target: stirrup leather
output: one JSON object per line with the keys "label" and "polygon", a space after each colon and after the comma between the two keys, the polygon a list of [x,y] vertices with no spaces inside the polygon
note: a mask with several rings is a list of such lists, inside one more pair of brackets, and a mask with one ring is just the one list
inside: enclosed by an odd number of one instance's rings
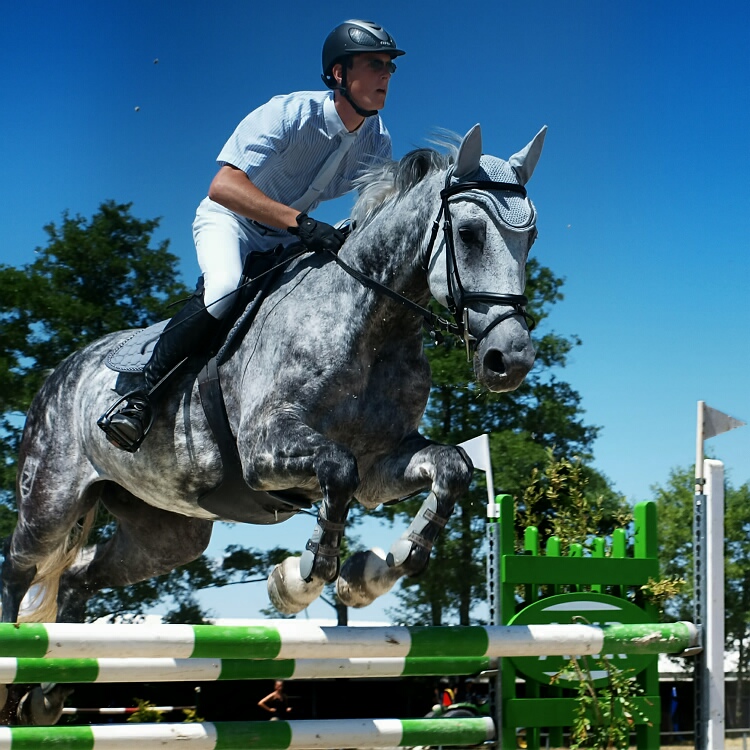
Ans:
{"label": "stirrup leather", "polygon": [[[97,425],[102,429],[110,442],[119,449],[132,453],[136,452],[151,429],[154,419],[154,414],[148,396],[142,391],[132,391],[119,398],[97,421]],[[126,418],[130,425],[140,433],[134,436],[126,433],[116,421],[113,423],[112,419],[121,413]]]}

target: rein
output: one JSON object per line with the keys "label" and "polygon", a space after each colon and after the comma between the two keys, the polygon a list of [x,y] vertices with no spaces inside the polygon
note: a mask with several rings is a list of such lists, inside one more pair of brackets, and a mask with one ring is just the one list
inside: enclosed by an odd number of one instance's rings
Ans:
{"label": "rein", "polygon": [[346,263],[334,251],[328,250],[326,251],[340,267],[364,286],[392,299],[424,318],[427,326],[431,331],[441,331],[456,336],[462,336],[458,325],[442,318],[426,308],[414,302],[401,294],[359,271]]}
{"label": "rein", "polygon": [[[447,246],[446,259],[446,274],[448,286],[448,310],[454,322],[448,321],[347,264],[332,251],[326,251],[341,268],[363,285],[398,302],[405,307],[422,316],[433,338],[439,343],[442,339],[440,331],[464,340],[467,357],[496,326],[511,317],[518,316],[525,320],[530,331],[536,326],[536,320],[525,310],[528,300],[525,295],[507,294],[479,291],[465,291],[460,279],[448,199],[454,195],[472,190],[516,192],[526,197],[527,192],[524,186],[513,183],[490,181],[471,181],[445,187],[440,193],[441,205],[433,226],[422,264],[425,273],[429,273],[429,262],[436,242],[441,220],[444,216],[442,227]],[[469,332],[468,319],[468,304],[473,302],[485,302],[507,306],[511,309],[491,322],[477,338]],[[445,179],[450,181],[450,172]]]}

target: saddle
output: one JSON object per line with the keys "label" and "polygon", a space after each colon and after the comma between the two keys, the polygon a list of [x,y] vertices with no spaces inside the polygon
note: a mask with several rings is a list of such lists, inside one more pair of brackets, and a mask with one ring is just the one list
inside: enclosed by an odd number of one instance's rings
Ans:
{"label": "saddle", "polygon": [[[269,253],[252,256],[252,278],[247,260],[232,310],[209,348],[209,354],[192,358],[191,364],[196,371],[201,402],[206,418],[219,450],[223,469],[223,478],[219,484],[197,500],[199,505],[225,520],[253,524],[271,524],[281,522],[301,511],[313,507],[309,500],[292,497],[282,493],[253,490],[244,480],[236,439],[231,430],[223,396],[218,368],[234,352],[254,320],[266,295],[288,261],[292,259],[300,247],[294,245],[287,248],[280,246]],[[165,320],[143,329],[136,330],[120,340],[106,358],[106,366],[117,372],[128,373],[142,372],[149,360],[160,335],[169,320]],[[203,277],[200,277],[195,294],[203,293]]]}

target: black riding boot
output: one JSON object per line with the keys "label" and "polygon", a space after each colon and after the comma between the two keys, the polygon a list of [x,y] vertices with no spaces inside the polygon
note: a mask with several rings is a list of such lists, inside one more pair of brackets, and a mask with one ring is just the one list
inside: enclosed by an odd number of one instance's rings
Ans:
{"label": "black riding boot", "polygon": [[115,446],[129,452],[136,452],[153,423],[153,402],[156,391],[162,380],[188,356],[201,353],[207,349],[220,324],[208,311],[203,304],[202,295],[194,295],[187,303],[169,322],[158,339],[151,357],[144,370],[144,388],[127,394],[112,406],[97,422],[108,438]]}

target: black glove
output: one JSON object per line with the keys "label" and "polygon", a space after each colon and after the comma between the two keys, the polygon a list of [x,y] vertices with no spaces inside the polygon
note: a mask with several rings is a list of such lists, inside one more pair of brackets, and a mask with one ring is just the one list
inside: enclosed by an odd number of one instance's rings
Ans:
{"label": "black glove", "polygon": [[307,214],[301,213],[296,217],[297,227],[289,227],[288,230],[291,234],[299,236],[300,240],[309,250],[317,252],[328,250],[338,252],[345,239],[345,235],[339,230],[327,223],[310,218]]}

